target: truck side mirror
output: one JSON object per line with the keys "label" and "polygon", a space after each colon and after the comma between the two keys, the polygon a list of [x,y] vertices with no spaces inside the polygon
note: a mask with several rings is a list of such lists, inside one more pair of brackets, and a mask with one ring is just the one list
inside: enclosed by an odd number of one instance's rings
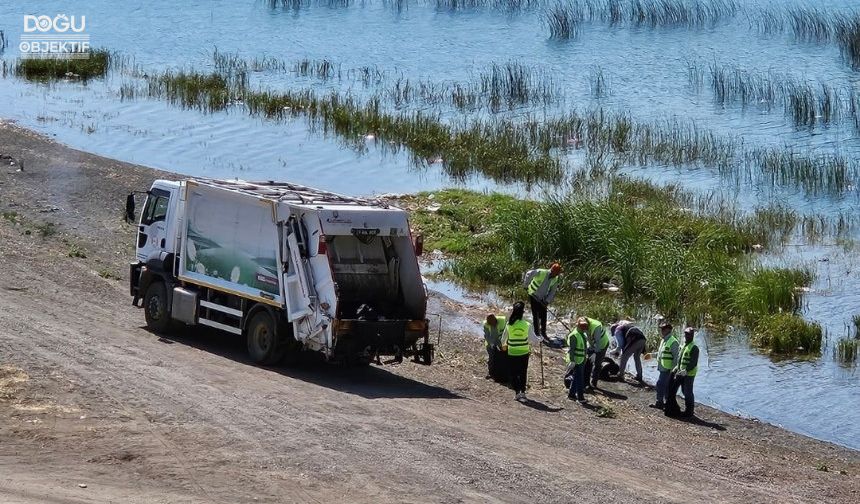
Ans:
{"label": "truck side mirror", "polygon": [[135,204],[134,193],[129,193],[126,200],[125,218],[126,222],[135,222]]}
{"label": "truck side mirror", "polygon": [[416,256],[420,256],[423,255],[424,240],[423,235],[420,234],[415,236],[413,245]]}

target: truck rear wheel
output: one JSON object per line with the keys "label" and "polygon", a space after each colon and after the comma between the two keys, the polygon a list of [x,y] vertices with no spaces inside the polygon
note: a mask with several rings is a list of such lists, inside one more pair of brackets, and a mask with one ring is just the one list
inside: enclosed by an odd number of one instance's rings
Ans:
{"label": "truck rear wheel", "polygon": [[249,321],[246,327],[246,332],[248,351],[253,362],[262,365],[270,365],[275,364],[283,359],[286,347],[282,338],[277,333],[276,328],[276,324],[271,314],[265,310],[260,310],[255,313]]}
{"label": "truck rear wheel", "polygon": [[147,327],[156,332],[161,333],[167,332],[171,325],[171,320],[167,305],[167,293],[165,285],[162,281],[153,281],[147,288],[144,298],[144,310]]}

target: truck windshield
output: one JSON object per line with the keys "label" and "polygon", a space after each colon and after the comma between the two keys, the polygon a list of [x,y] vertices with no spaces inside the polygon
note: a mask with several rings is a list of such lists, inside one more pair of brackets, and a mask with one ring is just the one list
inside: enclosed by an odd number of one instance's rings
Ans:
{"label": "truck windshield", "polygon": [[148,197],[142,214],[141,221],[141,225],[149,225],[159,221],[165,220],[168,208],[170,192],[160,189],[152,189]]}

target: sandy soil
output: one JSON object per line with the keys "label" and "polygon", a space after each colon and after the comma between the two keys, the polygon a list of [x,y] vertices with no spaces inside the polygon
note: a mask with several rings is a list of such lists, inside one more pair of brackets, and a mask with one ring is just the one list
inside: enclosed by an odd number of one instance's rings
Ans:
{"label": "sandy soil", "polygon": [[[860,502],[860,455],[856,452],[700,406],[698,422],[671,421],[647,406],[653,391],[618,383],[592,396],[592,409],[568,402],[560,386],[560,354],[545,351],[546,387],[541,387],[538,359],[532,358],[530,404],[518,404],[510,391],[483,379],[485,370],[475,310],[434,294],[430,311],[442,314],[441,344],[436,364],[343,369],[323,364],[268,368],[251,366],[237,337],[193,330],[167,338],[145,331],[143,313],[130,305],[126,279],[135,228],[120,220],[127,191],[146,189],[154,178],[171,175],[73,150],[7,123],[0,130],[0,503],[148,502],[601,502]],[[614,412],[614,418],[599,416],[599,408]]]}

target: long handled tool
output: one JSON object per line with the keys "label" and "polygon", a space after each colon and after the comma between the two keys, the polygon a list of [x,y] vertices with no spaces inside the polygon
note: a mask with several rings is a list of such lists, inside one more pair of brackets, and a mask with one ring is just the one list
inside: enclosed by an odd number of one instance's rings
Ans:
{"label": "long handled tool", "polygon": [[571,330],[571,328],[554,312],[544,305],[546,308],[548,313],[552,315],[554,319],[555,320],[565,327],[565,328],[569,333]]}
{"label": "long handled tool", "polygon": [[543,355],[543,341],[540,342],[539,353],[540,362],[541,376],[541,388],[545,388],[544,368]]}

